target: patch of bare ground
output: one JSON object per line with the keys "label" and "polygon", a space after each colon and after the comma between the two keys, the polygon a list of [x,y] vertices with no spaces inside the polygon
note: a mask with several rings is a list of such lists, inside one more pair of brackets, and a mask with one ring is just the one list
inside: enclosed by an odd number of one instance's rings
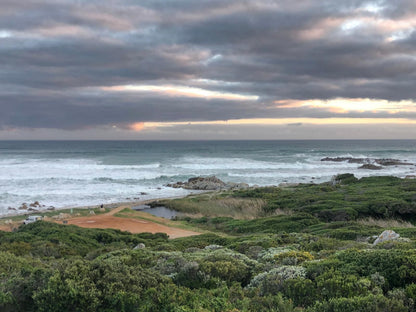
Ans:
{"label": "patch of bare ground", "polygon": [[[116,229],[133,233],[141,233],[145,232],[156,233],[166,233],[171,238],[176,238],[197,235],[202,233],[174,227],[170,221],[162,218],[158,218],[144,213],[142,216],[134,214],[136,213],[127,206],[121,206],[111,210],[107,213],[97,215],[93,214],[86,216],[71,216],[69,213],[61,214],[59,218],[53,219],[55,218],[45,217],[45,221],[63,224],[70,224],[85,228]],[[7,231],[9,232],[21,225],[22,222],[15,221],[11,222],[4,222],[0,223],[0,231]]]}
{"label": "patch of bare ground", "polygon": [[171,238],[185,237],[202,234],[197,232],[174,227],[169,224],[160,224],[165,223],[160,217],[157,223],[151,220],[152,216],[145,219],[138,219],[134,216],[129,217],[129,212],[126,217],[124,214],[117,216],[128,207],[124,206],[120,207],[116,208],[105,214],[101,215],[94,215],[83,217],[68,218],[65,222],[65,224],[71,224],[86,228],[99,228],[104,229],[108,228],[117,229],[134,233],[141,233],[145,232],[156,233],[166,233]]}

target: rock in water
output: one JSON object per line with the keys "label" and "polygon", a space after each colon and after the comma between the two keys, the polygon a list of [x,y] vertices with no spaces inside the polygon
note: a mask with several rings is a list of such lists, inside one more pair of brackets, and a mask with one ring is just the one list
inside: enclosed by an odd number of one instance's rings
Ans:
{"label": "rock in water", "polygon": [[245,189],[249,187],[249,185],[245,183],[238,183],[230,182],[226,183],[214,176],[208,177],[199,177],[191,178],[186,182],[179,182],[172,184],[168,184],[167,186],[175,188],[181,188],[195,190],[230,190]]}
{"label": "rock in water", "polygon": [[200,190],[217,190],[225,187],[226,184],[215,176],[212,176],[208,177],[202,177],[190,178],[187,183],[183,184],[183,188],[187,189]]}
{"label": "rock in water", "polygon": [[411,163],[406,162],[396,159],[376,159],[375,162],[380,165],[385,166],[389,166],[406,165],[414,165]]}
{"label": "rock in water", "polygon": [[386,230],[382,232],[374,242],[373,245],[377,245],[378,244],[387,241],[399,239],[400,235],[392,230]]}
{"label": "rock in water", "polygon": [[361,166],[358,169],[376,170],[381,170],[382,168],[382,166],[378,166],[373,164],[365,164]]}

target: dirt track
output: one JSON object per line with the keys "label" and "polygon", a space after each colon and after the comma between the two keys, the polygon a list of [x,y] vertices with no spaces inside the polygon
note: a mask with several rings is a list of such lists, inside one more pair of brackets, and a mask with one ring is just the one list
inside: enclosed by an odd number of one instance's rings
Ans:
{"label": "dirt track", "polygon": [[[128,207],[126,206],[121,206],[116,208],[105,214],[99,215],[93,215],[85,217],[75,217],[66,219],[67,224],[71,224],[86,228],[99,228],[103,229],[108,228],[118,229],[124,231],[128,231],[132,233],[139,233],[146,232],[155,233],[159,232],[166,233],[171,238],[185,237],[202,234],[201,233],[180,229],[166,225],[161,224],[147,220],[130,217],[115,217],[114,215]],[[12,231],[12,225],[0,225],[0,230],[5,231]],[[150,216],[150,218],[160,220],[162,223],[164,220],[156,217]],[[58,223],[62,223],[62,221],[55,221]],[[165,223],[169,223],[167,219]]]}
{"label": "dirt track", "polygon": [[105,214],[101,215],[95,215],[84,217],[76,217],[67,220],[67,224],[71,224],[86,228],[108,228],[119,229],[123,231],[128,231],[132,233],[139,233],[146,232],[155,233],[159,232],[166,233],[171,238],[185,237],[189,236],[198,235],[201,233],[176,228],[150,221],[146,220],[133,218],[115,217],[114,215],[128,207],[126,206],[123,206],[116,208]]}

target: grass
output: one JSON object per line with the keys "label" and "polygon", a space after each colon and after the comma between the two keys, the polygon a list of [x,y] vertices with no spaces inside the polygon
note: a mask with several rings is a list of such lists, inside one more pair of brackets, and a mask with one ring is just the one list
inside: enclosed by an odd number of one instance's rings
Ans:
{"label": "grass", "polygon": [[201,228],[197,227],[185,222],[171,220],[155,216],[145,212],[132,210],[131,208],[126,208],[113,215],[116,217],[125,218],[132,218],[140,220],[144,220],[171,227],[192,231],[199,232],[207,232],[205,231],[201,231]]}
{"label": "grass", "polygon": [[267,204],[266,200],[259,198],[243,198],[215,196],[203,195],[199,197],[189,197],[177,199],[160,201],[159,204],[178,211],[189,214],[198,214],[204,216],[227,217],[231,217],[237,219],[253,219],[258,217],[264,215],[264,208]]}
{"label": "grass", "polygon": [[378,226],[382,228],[415,228],[415,226],[411,223],[410,222],[398,219],[382,219],[378,218],[368,217],[369,218],[365,218],[357,220],[357,223],[362,225],[371,226]]}

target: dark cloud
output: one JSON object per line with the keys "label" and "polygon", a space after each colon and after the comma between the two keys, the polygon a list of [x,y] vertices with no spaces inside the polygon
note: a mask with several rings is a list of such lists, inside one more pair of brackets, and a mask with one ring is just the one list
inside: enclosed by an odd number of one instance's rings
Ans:
{"label": "dark cloud", "polygon": [[[1,4],[0,21],[0,128],[19,127],[76,129],[144,121],[218,120],[248,118],[312,117],[415,117],[411,114],[365,113],[351,112],[347,114],[333,113],[329,109],[304,107],[287,109],[275,104],[278,100],[296,100],[346,98],[367,98],[397,101],[408,99],[416,100],[416,58],[415,2],[410,0],[386,1],[370,1],[360,0],[332,1],[305,0],[296,2],[284,1],[253,0],[241,1],[207,0],[195,1],[187,0],[109,1],[70,1],[34,0],[20,1],[2,0]],[[163,93],[129,93],[104,91],[99,87],[140,84],[189,86],[219,92],[259,96],[258,100],[204,99],[200,97],[174,96]]]}

